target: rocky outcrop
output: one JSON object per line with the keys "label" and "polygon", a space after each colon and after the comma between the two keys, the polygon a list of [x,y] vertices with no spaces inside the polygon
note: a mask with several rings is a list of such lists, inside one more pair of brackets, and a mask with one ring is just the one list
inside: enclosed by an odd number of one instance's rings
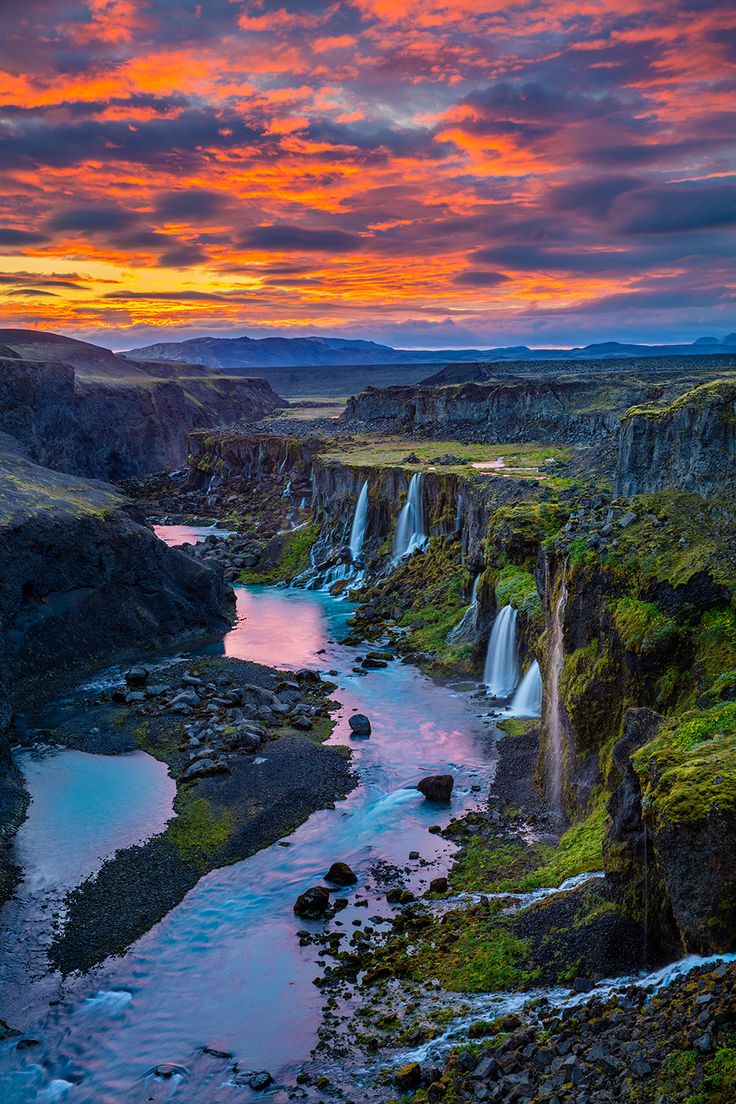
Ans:
{"label": "rocky outcrop", "polygon": [[592,401],[597,385],[578,380],[509,379],[440,387],[388,388],[379,392],[369,388],[349,400],[342,420],[358,427],[393,433],[413,434],[418,436],[499,442],[546,440],[552,442],[594,441],[604,439],[617,430],[618,420],[605,408],[585,409],[588,391]]}
{"label": "rocky outcrop", "polygon": [[125,360],[104,349],[52,335],[0,330],[0,430],[14,436],[27,447],[33,459],[42,464],[76,474],[115,480],[182,464],[186,455],[185,436],[191,429],[242,420],[252,421],[285,405],[263,380],[214,374],[197,365],[184,370],[166,364],[144,365]]}
{"label": "rocky outcrop", "polygon": [[622,422],[617,473],[617,492],[622,495],[631,495],[671,488],[689,491],[705,496],[736,492],[736,380],[717,380],[694,388],[665,408],[634,408],[627,413]]}
{"label": "rocky outcrop", "polygon": [[65,475],[35,465],[6,443],[0,455],[0,899],[12,887],[12,878],[1,851],[9,843],[24,806],[23,790],[9,754],[8,729],[14,705],[42,691],[48,695],[54,679],[68,680],[74,672],[107,663],[133,649],[151,650],[180,640],[210,638],[226,629],[232,614],[231,594],[219,573],[176,550],[168,549],[148,528],[136,521],[129,505],[111,487]]}

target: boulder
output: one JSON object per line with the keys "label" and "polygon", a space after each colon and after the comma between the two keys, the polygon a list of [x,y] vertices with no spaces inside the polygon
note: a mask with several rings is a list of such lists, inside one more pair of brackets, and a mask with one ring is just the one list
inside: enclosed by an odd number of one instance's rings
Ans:
{"label": "boulder", "polygon": [[338,861],[332,864],[326,875],[326,880],[340,886],[346,886],[355,884],[358,880],[356,875],[350,867],[344,862]]}
{"label": "boulder", "polygon": [[418,1063],[414,1062],[406,1065],[397,1070],[394,1078],[396,1086],[402,1093],[411,1091],[417,1088],[421,1085],[422,1077],[421,1067]]}
{"label": "boulder", "polygon": [[130,669],[125,675],[125,680],[128,686],[138,688],[145,686],[149,675],[148,669],[142,666],[137,666]]}
{"label": "boulder", "polygon": [[430,893],[444,894],[448,892],[448,881],[446,877],[438,877],[430,881],[429,888]]}
{"label": "boulder", "polygon": [[322,919],[328,911],[330,902],[329,891],[326,886],[318,885],[308,889],[298,897],[294,905],[294,913],[304,919]]}
{"label": "boulder", "polygon": [[452,775],[438,775],[434,776],[428,776],[420,780],[416,787],[423,795],[427,800],[441,802],[449,802],[450,801],[454,783],[454,779]]}
{"label": "boulder", "polygon": [[354,736],[369,736],[371,733],[371,725],[369,720],[364,714],[356,713],[349,717],[349,725]]}

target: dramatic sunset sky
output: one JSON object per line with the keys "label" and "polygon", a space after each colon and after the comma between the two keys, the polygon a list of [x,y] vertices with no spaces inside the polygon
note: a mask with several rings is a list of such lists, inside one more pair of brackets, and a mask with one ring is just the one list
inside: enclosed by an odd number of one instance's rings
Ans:
{"label": "dramatic sunset sky", "polygon": [[0,0],[0,325],[53,329],[119,347],[210,333],[360,336],[405,346],[576,344],[598,339],[686,340],[736,329],[736,80],[736,6],[702,0],[355,0],[346,2],[207,0]]}

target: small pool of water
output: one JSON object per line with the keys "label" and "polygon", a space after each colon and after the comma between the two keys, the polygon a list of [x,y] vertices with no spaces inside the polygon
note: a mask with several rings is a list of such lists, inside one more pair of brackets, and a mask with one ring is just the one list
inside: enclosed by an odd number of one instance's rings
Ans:
{"label": "small pool of water", "polygon": [[[26,983],[20,1004],[8,992],[5,1002],[16,1010],[15,1022],[42,1040],[42,1047],[20,1052],[0,1047],[0,1081],[9,1104],[39,1102],[52,1083],[75,1104],[171,1099],[228,1102],[249,1097],[249,1091],[229,1084],[225,1062],[202,1053],[205,1046],[234,1053],[242,1069],[269,1069],[277,1083],[289,1083],[315,1043],[323,998],[312,981],[320,972],[317,948],[299,946],[298,929],[313,926],[293,916],[293,904],[298,893],[322,880],[332,861],[347,861],[359,875],[359,886],[346,893],[351,903],[337,918],[349,938],[354,920],[389,914],[384,889],[376,877],[376,864],[407,865],[409,852],[416,849],[428,866],[413,862],[405,882],[421,894],[431,878],[447,871],[453,846],[427,830],[476,806],[492,781],[494,741],[467,697],[431,682],[412,666],[396,662],[365,675],[353,671],[360,651],[340,644],[352,606],[323,593],[271,588],[237,589],[238,622],[216,648],[225,654],[291,669],[309,666],[324,672],[335,671],[336,697],[342,704],[332,742],[350,745],[360,784],[338,806],[314,814],[280,846],[277,842],[244,862],[208,874],[167,917],[119,959],[109,960],[93,976],[67,982],[59,991],[60,1004],[48,1009],[48,990]],[[450,806],[428,804],[415,788],[422,775],[453,773],[455,788]],[[355,709],[368,715],[373,726],[370,739],[352,740],[347,719]],[[78,814],[70,806],[58,834],[76,836]],[[180,1073],[163,1081],[151,1073],[163,1061],[182,1067]],[[41,868],[45,846],[39,845],[27,862]],[[368,898],[368,908],[354,905],[356,894]]]}
{"label": "small pool of water", "polygon": [[163,541],[172,548],[186,543],[191,544],[197,544],[202,542],[209,536],[225,537],[231,535],[233,531],[219,528],[217,525],[203,526],[173,525],[153,525],[153,532]]}

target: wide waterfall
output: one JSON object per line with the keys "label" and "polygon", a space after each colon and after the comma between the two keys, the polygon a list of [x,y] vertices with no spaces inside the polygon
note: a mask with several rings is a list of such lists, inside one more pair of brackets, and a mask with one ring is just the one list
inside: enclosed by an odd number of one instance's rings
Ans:
{"label": "wide waterfall", "polygon": [[409,486],[406,502],[399,515],[393,543],[392,555],[394,560],[399,560],[417,550],[425,550],[428,542],[425,530],[423,500],[422,477],[421,473],[416,473],[412,476]]}
{"label": "wide waterfall", "polygon": [[[556,811],[562,813],[562,774],[563,752],[560,716],[559,683],[564,657],[563,625],[567,594],[565,578],[567,565],[563,569],[560,590],[554,606],[549,631],[549,689],[546,706],[546,726],[547,738],[546,771],[549,797]],[[550,582],[548,569],[546,575],[546,594],[550,594]]]}
{"label": "wide waterfall", "polygon": [[366,534],[368,510],[368,483],[364,480],[358,498],[351,531],[349,546],[352,560],[357,561],[361,553]]}
{"label": "wide waterfall", "polygon": [[506,698],[513,692],[518,680],[518,662],[516,632],[517,611],[511,605],[505,605],[495,619],[489,641],[484,672],[484,683],[491,694],[497,698]]}
{"label": "wide waterfall", "polygon": [[542,692],[542,679],[538,662],[534,660],[524,675],[514,695],[507,712],[507,716],[535,718],[541,716]]}

